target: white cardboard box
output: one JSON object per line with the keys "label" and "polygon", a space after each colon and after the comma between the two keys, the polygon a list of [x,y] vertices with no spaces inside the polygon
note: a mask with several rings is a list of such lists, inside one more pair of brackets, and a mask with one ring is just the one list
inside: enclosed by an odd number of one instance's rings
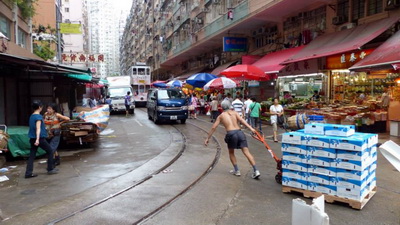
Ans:
{"label": "white cardboard box", "polygon": [[368,188],[364,188],[360,190],[359,189],[355,189],[342,187],[337,187],[337,196],[339,197],[351,199],[359,201],[363,200],[365,197],[369,192]]}
{"label": "white cardboard box", "polygon": [[308,173],[308,177],[307,181],[315,183],[324,184],[325,184],[329,185],[330,183],[331,177],[329,176],[319,174],[315,173]]}
{"label": "white cardboard box", "polygon": [[369,159],[370,155],[370,149],[366,149],[363,151],[357,151],[341,150],[337,150],[337,158],[340,159],[344,159],[358,161],[365,161]]}
{"label": "white cardboard box", "polygon": [[334,166],[337,168],[352,170],[362,171],[366,169],[370,166],[371,162],[371,158],[367,158],[369,159],[365,161],[359,161],[344,159],[336,159],[332,166]]}
{"label": "white cardboard box", "polygon": [[362,151],[368,148],[368,139],[365,137],[361,136],[355,137],[357,136],[353,135],[349,137],[338,137],[330,136],[330,148],[345,150],[356,151]]}
{"label": "white cardboard box", "polygon": [[285,177],[283,175],[282,180],[282,185],[286,186],[293,187],[301,189],[307,190],[307,181],[302,180],[293,178]]}
{"label": "white cardboard box", "polygon": [[307,163],[308,160],[306,155],[302,154],[293,153],[289,152],[283,152],[282,159],[285,160],[286,160],[294,162]]}
{"label": "white cardboard box", "polygon": [[304,138],[304,134],[299,132],[290,132],[282,134],[282,143],[290,144],[301,145]]}
{"label": "white cardboard box", "polygon": [[308,190],[313,191],[319,192],[330,195],[337,195],[337,187],[332,185],[326,184],[322,184],[318,183],[308,182]]}
{"label": "white cardboard box", "polygon": [[281,148],[282,152],[289,152],[294,153],[307,155],[308,154],[306,146],[302,145],[287,144],[283,143]]}
{"label": "white cardboard box", "polygon": [[306,172],[302,172],[294,170],[284,169],[282,169],[282,176],[285,177],[297,179],[303,180],[307,181],[308,175],[308,173]]}
{"label": "white cardboard box", "polygon": [[329,148],[330,146],[330,138],[329,136],[319,135],[305,134],[305,135],[302,140],[302,144],[307,146],[311,146]]}
{"label": "white cardboard box", "polygon": [[305,124],[304,133],[307,134],[326,135],[325,134],[325,128],[324,130],[325,124]]}
{"label": "white cardboard box", "polygon": [[282,160],[282,168],[284,169],[297,170],[295,171],[307,172],[308,168],[308,165],[304,163],[288,161],[289,160]]}
{"label": "white cardboard box", "polygon": [[355,132],[355,126],[353,125],[344,125],[330,124],[326,124],[325,129],[325,135],[330,136],[338,136],[347,137],[353,135]]}
{"label": "white cardboard box", "polygon": [[307,162],[308,164],[313,165],[329,167],[331,167],[331,163],[333,163],[333,159],[330,158],[320,157],[311,156]]}
{"label": "white cardboard box", "polygon": [[308,172],[311,173],[315,173],[324,175],[331,176],[335,177],[336,175],[336,167],[328,167],[312,165],[309,165],[308,168]]}
{"label": "white cardboard box", "polygon": [[362,180],[355,180],[339,177],[333,177],[335,178],[331,178],[331,180],[330,185],[334,185],[338,187],[351,188],[349,189],[359,190],[359,191],[363,189],[367,186],[367,178],[366,178]]}
{"label": "white cardboard box", "polygon": [[363,180],[369,176],[369,170],[368,168],[363,171],[350,170],[337,168],[336,175],[337,177],[342,178],[354,180]]}
{"label": "white cardboard box", "polygon": [[332,158],[336,158],[336,149],[327,148],[311,146],[307,146],[307,150],[309,154],[309,155],[314,156],[321,157]]}

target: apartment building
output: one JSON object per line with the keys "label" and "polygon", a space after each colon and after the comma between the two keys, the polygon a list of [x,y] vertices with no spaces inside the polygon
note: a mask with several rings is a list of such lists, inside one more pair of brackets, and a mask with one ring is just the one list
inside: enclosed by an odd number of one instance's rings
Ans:
{"label": "apartment building", "polygon": [[[122,40],[121,49],[121,67],[126,68],[137,62],[145,62],[153,67],[153,79],[164,79],[202,71],[212,72],[216,73],[235,63],[242,63],[242,59],[253,61],[259,59],[245,56],[262,56],[269,53],[308,44],[316,38],[322,35],[348,29],[377,20],[397,15],[399,2],[387,0],[309,0],[305,1],[293,0],[158,0],[152,1],[145,0],[136,2],[132,7]],[[243,37],[245,41],[245,48],[238,51],[224,49],[223,38],[235,40]]]}
{"label": "apartment building", "polygon": [[[73,24],[80,24],[80,33],[67,33],[63,34],[63,54],[67,56],[78,56],[81,54],[89,55],[89,49],[88,26],[87,27],[88,18],[86,8],[86,4],[84,0],[62,0],[62,5],[61,10],[63,14],[63,18],[62,23]],[[62,63],[71,65],[77,67],[85,68],[90,66],[87,61],[82,62],[78,60],[71,60],[70,57],[64,57],[68,60]]]}
{"label": "apartment building", "polygon": [[[120,24],[122,18],[126,17],[126,10],[121,10],[117,7],[115,7],[116,4],[107,0],[86,0],[88,18],[89,44],[89,52],[92,54],[104,54],[104,63],[97,63],[92,66],[97,68],[98,73],[103,77],[111,75],[115,75],[120,73],[120,65],[119,61],[120,55],[119,48],[120,50],[120,27],[125,25]],[[122,23],[126,21],[123,18]]]}

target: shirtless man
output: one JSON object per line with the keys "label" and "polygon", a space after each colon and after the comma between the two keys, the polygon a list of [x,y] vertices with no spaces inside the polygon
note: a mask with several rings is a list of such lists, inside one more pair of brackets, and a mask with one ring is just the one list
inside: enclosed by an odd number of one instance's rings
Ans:
{"label": "shirtless man", "polygon": [[246,157],[253,168],[252,178],[256,179],[260,176],[260,172],[257,170],[254,158],[249,151],[247,142],[245,134],[240,129],[239,122],[249,128],[251,132],[256,132],[236,111],[230,110],[231,106],[230,101],[222,101],[221,105],[224,111],[221,115],[219,115],[212,127],[205,141],[205,145],[207,146],[210,138],[220,123],[223,124],[227,132],[225,140],[228,146],[230,159],[233,165],[234,169],[230,171],[230,173],[237,176],[241,175],[240,171],[237,165],[237,161],[234,153],[234,149],[241,149],[243,153]]}

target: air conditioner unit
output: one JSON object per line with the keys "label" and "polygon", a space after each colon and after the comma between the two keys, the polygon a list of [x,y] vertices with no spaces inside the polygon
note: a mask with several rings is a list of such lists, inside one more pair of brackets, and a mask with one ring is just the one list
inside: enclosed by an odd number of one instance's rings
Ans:
{"label": "air conditioner unit", "polygon": [[213,3],[216,4],[220,4],[221,0],[213,0]]}
{"label": "air conditioner unit", "polygon": [[203,24],[203,20],[199,18],[196,18],[196,23],[199,24]]}
{"label": "air conditioner unit", "polygon": [[210,11],[209,9],[205,7],[204,9],[203,7],[201,11],[207,13]]}
{"label": "air conditioner unit", "polygon": [[180,20],[180,16],[178,16],[177,15],[176,20]]}
{"label": "air conditioner unit", "polygon": [[339,16],[333,17],[332,22],[333,25],[340,25],[346,23],[348,21],[346,16],[341,15]]}
{"label": "air conditioner unit", "polygon": [[355,23],[347,23],[343,25],[342,25],[339,30],[342,30],[351,29],[357,26],[356,25]]}
{"label": "air conditioner unit", "polygon": [[400,0],[387,0],[387,5],[386,3],[385,11],[388,11],[396,9],[400,7]]}

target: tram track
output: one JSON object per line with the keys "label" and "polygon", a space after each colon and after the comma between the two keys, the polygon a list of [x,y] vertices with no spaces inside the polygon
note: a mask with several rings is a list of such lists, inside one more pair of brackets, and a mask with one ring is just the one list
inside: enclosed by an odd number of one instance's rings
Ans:
{"label": "tram track", "polygon": [[[77,215],[81,214],[91,209],[93,209],[109,201],[114,199],[119,196],[128,192],[151,180],[155,176],[161,173],[179,160],[188,147],[188,126],[192,126],[199,130],[207,133],[207,131],[199,126],[192,123],[187,123],[187,125],[172,125],[175,129],[181,135],[183,140],[183,144],[177,155],[167,163],[153,172],[149,174],[145,177],[137,181],[131,185],[122,189],[111,194],[107,197],[92,203],[73,212],[51,221],[45,224],[51,225],[65,222],[70,219]],[[221,152],[221,146],[217,139],[213,135],[212,139],[217,144],[216,153],[211,163],[207,167],[205,171],[200,174],[200,176],[179,192],[168,200],[164,202],[157,207],[150,211],[145,215],[140,218],[136,218],[131,224],[139,224],[145,221],[153,216],[175,201],[180,197],[186,193],[202,180],[206,176],[210,173],[217,163],[219,159]]]}

